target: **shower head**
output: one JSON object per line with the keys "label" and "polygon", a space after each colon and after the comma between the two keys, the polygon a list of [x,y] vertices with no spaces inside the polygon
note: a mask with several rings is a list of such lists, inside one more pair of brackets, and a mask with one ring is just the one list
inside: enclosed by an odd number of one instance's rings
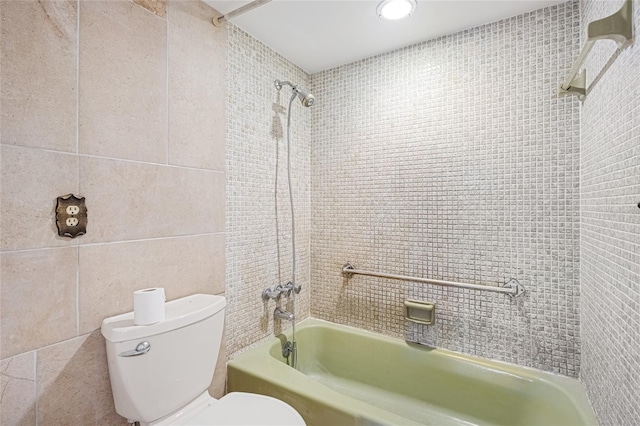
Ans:
{"label": "shower head", "polygon": [[309,107],[313,105],[315,101],[315,97],[311,94],[303,90],[298,89],[294,87],[294,93],[295,91],[297,95],[301,102],[304,107]]}
{"label": "shower head", "polygon": [[315,97],[310,93],[298,88],[297,86],[288,81],[275,80],[274,84],[277,90],[281,90],[284,85],[290,86],[295,94],[297,95],[301,102],[303,106],[308,107],[312,106],[315,101]]}

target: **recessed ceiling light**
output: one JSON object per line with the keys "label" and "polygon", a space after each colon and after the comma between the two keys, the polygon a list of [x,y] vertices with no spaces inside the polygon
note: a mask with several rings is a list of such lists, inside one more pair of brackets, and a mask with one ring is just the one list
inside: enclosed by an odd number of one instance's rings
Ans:
{"label": "recessed ceiling light", "polygon": [[398,20],[410,15],[415,9],[417,5],[415,0],[384,0],[377,6],[377,13],[380,18],[384,18],[390,20]]}

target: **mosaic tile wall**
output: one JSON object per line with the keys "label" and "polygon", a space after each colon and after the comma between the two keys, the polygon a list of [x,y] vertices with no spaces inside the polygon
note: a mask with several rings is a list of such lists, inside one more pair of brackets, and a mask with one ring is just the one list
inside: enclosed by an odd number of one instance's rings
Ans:
{"label": "mosaic tile wall", "polygon": [[[149,11],[142,1],[25,0],[0,2],[0,130],[0,272],[0,425],[127,425],[127,420],[116,413],[109,379],[105,341],[99,329],[104,318],[133,310],[133,291],[150,287],[164,287],[168,301],[196,293],[225,294],[225,67],[227,43],[226,31],[212,29],[211,18],[218,13],[200,1],[160,1]],[[58,237],[53,213],[57,197],[70,193],[86,197],[88,212],[87,234],[73,239]],[[223,351],[210,392],[219,398],[224,392],[226,371]]]}
{"label": "mosaic tile wall", "polygon": [[[310,87],[309,76],[302,70],[289,62],[260,42],[233,25],[229,25],[228,70],[227,140],[226,281],[227,310],[226,331],[227,351],[230,357],[239,350],[274,333],[273,312],[276,306],[275,301],[263,302],[260,296],[265,287],[288,283],[291,276],[291,228],[287,170],[286,125],[288,104],[291,90],[286,87],[279,93],[274,86],[274,79],[287,80],[306,88]],[[297,265],[296,270],[297,282],[304,287],[296,300],[295,313],[299,319],[309,315],[310,175],[311,111],[295,99],[292,112],[292,176],[294,189]],[[284,298],[278,305],[291,309],[290,304]],[[287,325],[275,324],[276,332]]]}
{"label": "mosaic tile wall", "polygon": [[[578,376],[579,364],[579,101],[556,96],[557,88],[579,50],[579,5],[574,1],[411,46],[316,74],[312,79],[317,101],[313,116],[312,171],[312,316],[472,354],[574,376]],[[351,260],[358,268],[496,286],[516,277],[527,289],[527,295],[515,302],[506,295],[446,288],[360,276],[345,280],[340,267]],[[426,327],[404,322],[402,302],[406,299],[428,300],[437,303],[437,325]]]}
{"label": "mosaic tile wall", "polygon": [[[581,378],[602,425],[636,425],[640,420],[640,208],[640,102],[640,46],[637,40],[640,29],[640,9],[635,1],[634,15],[636,43],[617,53],[615,43],[607,41],[598,42],[589,56],[587,67],[589,92],[582,109],[581,130],[581,335],[582,346]],[[582,3],[582,30],[591,21],[610,15],[621,7],[622,1],[589,1]]]}

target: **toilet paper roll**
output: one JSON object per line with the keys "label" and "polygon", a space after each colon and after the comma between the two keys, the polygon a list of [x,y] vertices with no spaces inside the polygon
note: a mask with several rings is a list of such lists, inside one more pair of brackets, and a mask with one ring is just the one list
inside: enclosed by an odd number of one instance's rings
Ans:
{"label": "toilet paper roll", "polygon": [[134,292],[134,325],[152,325],[165,319],[165,297],[164,288],[149,288],[147,289],[139,290]]}

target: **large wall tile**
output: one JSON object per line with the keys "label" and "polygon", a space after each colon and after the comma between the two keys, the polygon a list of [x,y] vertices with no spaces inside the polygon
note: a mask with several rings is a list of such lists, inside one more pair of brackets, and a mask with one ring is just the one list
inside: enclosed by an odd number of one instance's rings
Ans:
{"label": "large wall tile", "polygon": [[[178,37],[183,40],[190,40],[195,43],[201,44],[205,44],[212,47],[220,47],[222,51],[226,51],[227,33],[223,26],[218,29],[214,27],[212,32],[212,18],[215,16],[220,16],[220,13],[203,2],[195,0],[172,0],[168,2],[169,22],[169,37]],[[223,65],[225,57],[222,57]]]}
{"label": "large wall tile", "polygon": [[225,114],[226,92],[225,73],[227,33],[225,29],[212,27],[210,19],[218,14],[202,2],[188,1],[169,1],[169,26],[168,30],[169,58],[169,160],[171,164],[225,171]]}
{"label": "large wall tile", "polygon": [[2,296],[1,300],[2,344],[1,354],[2,358],[38,348],[76,336],[77,330],[76,290],[77,286],[77,247],[15,252],[0,254],[1,274],[0,281]]}
{"label": "large wall tile", "polygon": [[82,242],[103,242],[216,232],[224,232],[225,181],[223,173],[174,167],[83,157],[80,161],[81,190],[90,205],[90,230]]}
{"label": "large wall tile", "polygon": [[80,329],[82,334],[99,328],[104,318],[133,310],[133,291],[150,287],[165,287],[167,301],[197,293],[219,294],[225,291],[224,274],[224,234],[209,235],[140,241],[123,243],[80,246]]}
{"label": "large wall tile", "polygon": [[74,155],[3,145],[1,149],[1,166],[2,184],[0,196],[0,206],[2,213],[0,219],[0,228],[2,232],[1,247],[2,251],[34,248],[71,245],[77,245],[77,241],[66,238],[58,237],[55,222],[56,197],[70,193],[77,193],[78,158]]}
{"label": "large wall tile", "polygon": [[56,1],[0,1],[0,7],[2,15],[0,47],[0,60],[2,64],[0,79],[2,106],[0,114],[1,143],[66,151],[76,151],[76,105],[77,89],[76,84],[77,2],[69,0]]}
{"label": "large wall tile", "polygon": [[[0,425],[127,424],[114,410],[102,337],[96,330],[104,317],[132,310],[132,291],[144,287],[165,286],[169,300],[199,292],[219,294],[225,292],[225,208],[224,133],[224,91],[217,95],[210,81],[224,77],[226,29],[216,30],[204,16],[212,10],[201,4],[175,5],[172,31],[175,53],[176,132],[174,142],[175,165],[168,165],[168,64],[167,21],[163,17],[166,0],[105,1],[45,0],[0,1],[1,108],[0,275],[0,357],[4,357],[0,379]],[[71,193],[87,197],[88,234],[76,239],[58,238],[54,218],[56,197]],[[218,397],[224,390],[224,351],[211,390]],[[187,67],[197,67],[212,78],[202,80]],[[194,87],[204,88],[209,94],[200,98]],[[191,94],[199,105],[186,105]],[[190,60],[200,56],[207,66]],[[78,337],[80,328],[92,334]],[[193,78],[193,86],[183,80]]]}
{"label": "large wall tile", "polygon": [[225,394],[226,388],[226,375],[227,367],[226,362],[227,356],[225,339],[223,339],[216,364],[214,375],[209,391],[210,395],[217,399],[221,398]]}
{"label": "large wall tile", "polygon": [[37,352],[37,392],[38,398],[37,413],[38,425],[107,425],[111,426],[126,425],[126,420],[115,412],[111,390],[106,356],[105,341],[100,332],[96,332],[89,335],[83,336],[55,345],[44,348]]}
{"label": "large wall tile", "polygon": [[30,426],[36,424],[36,359],[35,352],[29,352],[24,354],[2,360],[0,367],[0,389],[2,389],[2,395],[0,399],[0,424],[9,426]]}
{"label": "large wall tile", "polygon": [[121,1],[81,1],[80,16],[80,37],[79,78],[79,152],[103,156],[166,163],[167,125],[167,69],[166,22],[131,2]]}

